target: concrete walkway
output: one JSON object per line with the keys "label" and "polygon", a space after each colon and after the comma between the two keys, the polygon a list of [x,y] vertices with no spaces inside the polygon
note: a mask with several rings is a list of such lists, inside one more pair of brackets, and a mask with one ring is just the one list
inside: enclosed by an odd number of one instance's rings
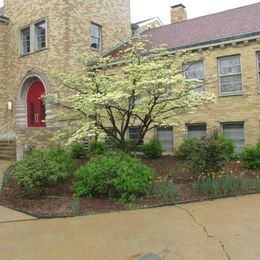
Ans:
{"label": "concrete walkway", "polygon": [[[152,209],[80,217],[63,219],[37,220],[27,217],[22,214],[16,220],[17,215],[10,211],[10,219],[16,219],[15,222],[0,222],[0,259],[51,259],[89,259],[106,260],[139,259],[144,260],[163,259],[212,260],[231,259],[240,260],[259,259],[260,255],[260,194],[238,198],[234,198],[215,201]],[[1,208],[0,215],[3,212]]]}

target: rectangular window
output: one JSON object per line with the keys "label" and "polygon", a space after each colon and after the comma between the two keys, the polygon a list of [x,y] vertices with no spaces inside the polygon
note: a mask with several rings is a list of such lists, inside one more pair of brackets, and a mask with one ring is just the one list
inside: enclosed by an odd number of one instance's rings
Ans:
{"label": "rectangular window", "polygon": [[207,132],[207,128],[206,124],[187,124],[187,135],[188,139],[201,139],[201,138],[206,136]]}
{"label": "rectangular window", "polygon": [[260,52],[257,52],[257,67],[258,81],[258,91],[260,91]]}
{"label": "rectangular window", "polygon": [[31,39],[30,32],[30,27],[27,27],[21,30],[21,51],[23,55],[29,53],[30,53],[31,49],[30,43]]}
{"label": "rectangular window", "polygon": [[115,136],[117,136],[117,132],[116,129],[112,128],[107,128],[107,129],[109,132],[106,137],[105,140],[105,141],[108,146],[108,147],[112,148],[113,144],[113,143],[115,140]]}
{"label": "rectangular window", "polygon": [[165,152],[172,153],[173,151],[173,128],[171,127],[163,128],[165,127],[157,127],[156,130],[156,135],[158,139],[161,143]]}
{"label": "rectangular window", "polygon": [[135,142],[136,141],[139,139],[139,128],[137,127],[129,127],[128,131],[128,135],[129,139],[130,140]]}
{"label": "rectangular window", "polygon": [[218,62],[219,66],[219,73],[220,89],[220,93],[223,95],[241,94],[243,90],[242,79],[242,75],[241,60],[240,55],[234,55],[236,56],[232,56],[219,58]]}
{"label": "rectangular window", "polygon": [[184,75],[186,79],[195,80],[193,79],[200,80],[203,82],[200,85],[196,86],[196,87],[195,91],[200,92],[205,92],[205,80],[204,69],[204,65],[203,61],[196,61],[198,62],[194,62],[186,64],[183,67]]}
{"label": "rectangular window", "polygon": [[91,48],[101,51],[101,26],[94,23],[91,23]]}
{"label": "rectangular window", "polygon": [[234,140],[233,141],[235,145],[235,151],[237,152],[241,152],[245,144],[244,129],[244,123],[223,123],[222,126],[222,131],[224,135],[232,140]]}
{"label": "rectangular window", "polygon": [[36,42],[36,50],[38,50],[42,49],[46,47],[46,21],[42,21],[36,24],[35,25]]}

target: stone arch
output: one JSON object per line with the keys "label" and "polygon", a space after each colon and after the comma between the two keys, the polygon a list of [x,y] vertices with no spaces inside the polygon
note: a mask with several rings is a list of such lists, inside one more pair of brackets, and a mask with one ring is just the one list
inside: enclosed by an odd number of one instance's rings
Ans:
{"label": "stone arch", "polygon": [[[30,87],[35,81],[39,81],[43,84],[45,91],[45,93],[48,93],[48,83],[46,78],[40,73],[34,70],[30,71],[28,71],[28,72],[22,80],[19,87],[17,94],[16,107],[16,122],[17,128],[26,128],[28,127],[27,116],[27,94]],[[50,115],[51,113],[51,108],[50,104],[46,104],[46,116]],[[49,126],[47,123],[47,127]]]}

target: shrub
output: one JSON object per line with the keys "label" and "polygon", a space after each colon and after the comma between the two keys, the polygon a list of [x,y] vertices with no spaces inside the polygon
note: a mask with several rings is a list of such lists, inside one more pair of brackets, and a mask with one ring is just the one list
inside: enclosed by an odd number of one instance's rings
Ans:
{"label": "shrub", "polygon": [[244,163],[245,167],[249,169],[260,170],[260,141],[254,146],[249,146],[244,148],[242,153],[241,156],[242,160]]}
{"label": "shrub", "polygon": [[189,159],[190,158],[190,154],[194,152],[198,148],[198,144],[199,140],[195,139],[185,139],[181,145],[179,147],[176,153],[176,155],[181,157],[185,159]]}
{"label": "shrub", "polygon": [[77,159],[79,159],[86,156],[86,152],[84,148],[84,145],[80,143],[76,143],[72,145],[71,148],[71,154],[72,158]]}
{"label": "shrub", "polygon": [[132,156],[122,153],[118,153],[116,154],[107,154],[98,156],[91,159],[86,165],[81,167],[76,173],[76,181],[74,187],[74,192],[76,196],[92,196],[96,195],[107,196],[111,198],[119,198],[120,203],[124,203],[129,201],[133,202],[141,195],[145,193],[154,174],[153,170],[142,163],[139,159],[131,157]]}
{"label": "shrub", "polygon": [[232,156],[234,153],[234,146],[233,142],[222,135],[219,135],[216,131],[199,140],[185,140],[183,144],[180,147],[178,153],[180,155],[185,159],[189,161],[193,170],[197,172],[216,172],[220,170],[224,165]]}
{"label": "shrub", "polygon": [[148,143],[142,145],[142,151],[147,158],[152,159],[157,159],[161,157],[162,156],[163,148],[159,140],[154,138],[155,139],[151,139]]}
{"label": "shrub", "polygon": [[54,185],[68,177],[71,172],[75,169],[75,165],[73,160],[71,158],[70,153],[66,152],[59,148],[45,151],[38,151],[34,150],[30,153],[26,155],[23,159],[16,164],[14,170],[14,177],[20,187],[28,193],[28,194],[33,195],[41,193],[44,188]]}
{"label": "shrub", "polygon": [[107,145],[106,144],[106,143],[98,141],[94,141],[90,143],[90,152],[96,154],[104,154],[108,149]]}

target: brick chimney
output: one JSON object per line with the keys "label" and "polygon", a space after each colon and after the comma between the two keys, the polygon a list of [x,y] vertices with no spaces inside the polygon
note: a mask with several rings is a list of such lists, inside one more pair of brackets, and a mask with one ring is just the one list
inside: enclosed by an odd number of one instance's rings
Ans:
{"label": "brick chimney", "polygon": [[175,5],[171,7],[171,22],[172,24],[175,23],[181,22],[187,20],[187,14],[186,7],[182,4],[177,4],[179,5]]}

